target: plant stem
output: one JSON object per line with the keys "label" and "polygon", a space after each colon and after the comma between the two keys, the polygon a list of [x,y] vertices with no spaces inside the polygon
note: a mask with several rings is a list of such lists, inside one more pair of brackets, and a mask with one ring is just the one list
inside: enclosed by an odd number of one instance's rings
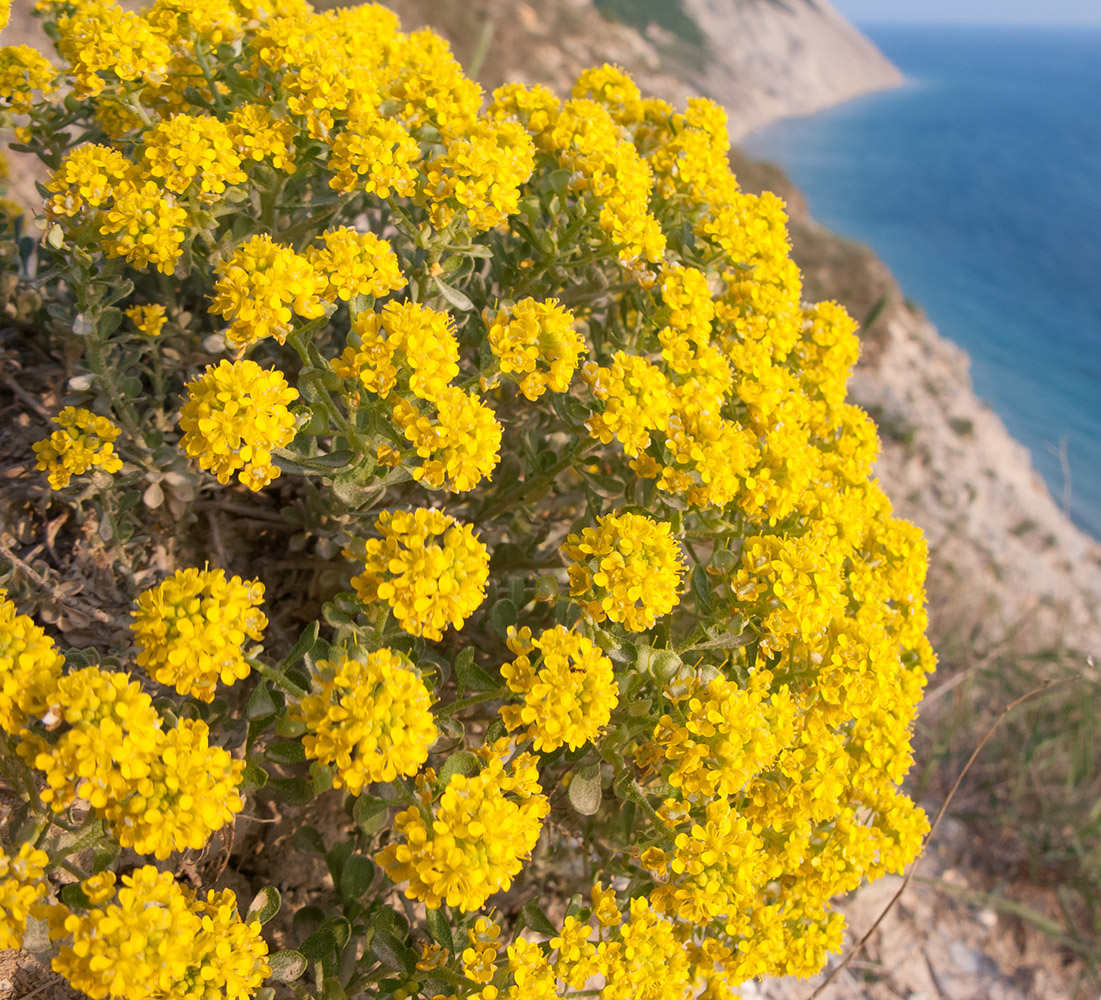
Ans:
{"label": "plant stem", "polygon": [[270,680],[295,698],[301,699],[308,696],[309,692],[293,682],[279,669],[265,665],[255,660],[249,660],[250,666],[267,679]]}

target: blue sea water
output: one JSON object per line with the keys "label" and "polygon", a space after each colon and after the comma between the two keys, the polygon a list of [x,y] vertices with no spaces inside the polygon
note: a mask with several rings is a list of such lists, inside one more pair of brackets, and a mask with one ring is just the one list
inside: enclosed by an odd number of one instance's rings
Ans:
{"label": "blue sea water", "polygon": [[807,118],[777,123],[742,143],[749,154],[781,164],[807,196],[812,214],[832,229],[870,244],[895,272],[907,296],[921,304],[941,332],[971,353],[974,387],[1032,453],[1033,462],[1060,503],[1067,485],[1059,452],[1062,444],[1070,475],[1071,517],[1101,539],[1101,34],[1100,30],[883,26],[863,29],[908,77],[904,88],[868,96]]}

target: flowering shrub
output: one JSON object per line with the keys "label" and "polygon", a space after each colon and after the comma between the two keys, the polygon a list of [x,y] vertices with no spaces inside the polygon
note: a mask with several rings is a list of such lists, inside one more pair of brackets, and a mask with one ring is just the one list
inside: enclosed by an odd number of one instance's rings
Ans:
{"label": "flowering shrub", "polygon": [[[857,349],[855,324],[836,303],[804,304],[779,199],[743,193],[729,169],[725,115],[705,99],[675,111],[610,65],[582,72],[568,98],[516,83],[485,96],[431,31],[403,34],[394,15],[373,4],[318,15],[305,0],[157,0],[141,15],[104,0],[38,0],[57,60],[17,47],[0,49],[0,112],[20,145],[50,167],[37,249],[14,224],[0,260],[30,297],[24,335],[70,367],[66,397],[46,400],[58,428],[34,446],[38,469],[123,598],[95,609],[108,627],[86,648],[64,648],[25,612],[46,606],[41,576],[12,577],[0,607],[0,721],[4,778],[23,803],[4,830],[0,866],[0,945],[47,938],[54,968],[91,997],[272,997],[271,981],[303,980],[299,995],[457,998],[722,999],[752,977],[814,974],[843,940],[832,897],[913,861],[929,826],[898,786],[911,764],[910,727],[933,657],[924,633],[925,544],[869,478],[877,444],[870,418],[844,400]],[[235,819],[277,804],[295,849],[322,852],[332,877],[291,920],[259,928],[279,907],[278,887],[262,887],[242,918],[233,892],[185,888],[170,873],[232,847]],[[320,796],[345,809],[334,844],[306,824]],[[273,522],[294,536],[274,562],[272,535],[247,528]],[[239,538],[217,533],[219,512],[238,516]]]}

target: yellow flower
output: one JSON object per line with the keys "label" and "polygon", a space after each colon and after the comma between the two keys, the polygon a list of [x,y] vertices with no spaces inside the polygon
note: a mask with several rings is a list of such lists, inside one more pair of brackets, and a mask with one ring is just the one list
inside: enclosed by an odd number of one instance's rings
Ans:
{"label": "yellow flower", "polygon": [[535,401],[548,389],[559,393],[568,391],[579,357],[587,351],[584,341],[573,329],[574,317],[572,312],[561,307],[555,299],[539,302],[530,297],[521,300],[510,308],[500,308],[495,314],[487,309],[482,316],[488,328],[490,345],[503,373],[518,376],[520,389],[529,400]]}
{"label": "yellow flower", "polygon": [[236,576],[227,581],[223,570],[201,570],[190,568],[179,571],[156,587],[141,594],[132,613],[134,621],[131,625],[139,651],[137,661],[157,683],[175,686],[177,694],[190,694],[206,702],[212,702],[219,679],[228,686],[248,676],[250,668],[242,650],[246,640],[260,641],[268,620],[259,608],[264,598],[264,585],[258,580],[245,581]]}
{"label": "yellow flower", "polygon": [[436,413],[424,414],[411,402],[401,399],[396,401],[392,410],[395,422],[423,462],[411,469],[413,478],[430,489],[442,488],[455,492],[468,492],[490,475],[498,463],[502,429],[493,411],[476,395],[454,386],[447,386],[439,391],[428,405]]}
{"label": "yellow flower", "polygon": [[57,22],[59,54],[69,62],[77,96],[98,95],[107,85],[101,74],[110,74],[118,81],[157,80],[166,72],[171,53],[170,47],[145,19],[114,4],[96,3],[86,7],[78,6],[74,14],[61,17]]}
{"label": "yellow flower", "polygon": [[241,184],[247,178],[241,167],[241,159],[235,148],[232,132],[225,123],[212,116],[178,114],[158,124],[143,135],[145,175],[155,179],[169,190],[181,195],[187,193],[197,181],[199,195],[207,201],[217,200],[211,196],[223,194],[227,185]]}
{"label": "yellow flower", "polygon": [[38,102],[34,95],[51,93],[55,88],[54,82],[58,74],[57,69],[35,49],[28,45],[0,46],[0,101],[5,102],[9,110],[15,113],[29,113]]}
{"label": "yellow flower", "polygon": [[296,131],[293,123],[275,117],[267,107],[257,104],[243,104],[235,108],[228,124],[229,132],[237,151],[243,162],[269,160],[272,167],[289,172],[295,169],[294,142]]}
{"label": "yellow flower", "polygon": [[93,466],[109,473],[118,472],[123,463],[114,450],[114,442],[122,432],[105,417],[98,416],[88,410],[70,406],[63,409],[52,421],[62,429],[53,433],[49,438],[34,443],[33,447],[36,454],[36,469],[49,472],[48,480],[53,489],[62,489],[68,485],[73,475],[81,475]]}
{"label": "yellow flower", "polygon": [[252,237],[237,247],[228,259],[216,266],[215,270],[220,276],[209,312],[218,314],[232,322],[225,336],[236,347],[247,346],[271,335],[282,344],[292,328],[294,315],[307,319],[316,319],[325,313],[320,297],[327,286],[327,279],[315,269],[308,259],[290,248],[277,244],[266,233]]}
{"label": "yellow flower", "polygon": [[328,765],[335,765],[334,786],[346,785],[352,795],[358,795],[369,782],[392,782],[397,776],[413,776],[428,758],[428,749],[439,735],[430,710],[432,698],[422,679],[402,655],[386,648],[366,654],[364,659],[343,655],[336,661],[319,660],[316,667],[321,683],[321,693],[306,697],[294,714],[302,719],[309,730],[303,741],[307,755]]}
{"label": "yellow flower", "polygon": [[148,337],[153,338],[159,336],[166,321],[166,308],[158,303],[149,305],[136,305],[125,311],[125,315],[132,321],[139,332]]}
{"label": "yellow flower", "polygon": [[500,926],[485,917],[478,917],[474,927],[466,932],[470,944],[461,954],[463,972],[466,977],[476,983],[484,984],[492,981],[496,972],[496,962],[499,946]]}
{"label": "yellow flower", "polygon": [[18,614],[15,605],[6,598],[6,590],[0,590],[0,728],[12,734],[18,733],[29,720],[42,714],[51,703],[65,660],[54,643],[30,617]]}
{"label": "yellow flower", "polygon": [[176,204],[174,195],[162,196],[162,189],[152,180],[136,183],[126,180],[116,187],[113,200],[104,210],[99,231],[104,236],[103,247],[108,256],[123,258],[139,271],[152,264],[163,274],[171,275],[182,252],[181,245],[186,238],[186,228],[189,221],[188,211]]}
{"label": "yellow flower", "polygon": [[675,715],[668,713],[662,715],[654,731],[654,747],[639,756],[639,762],[659,769],[672,764],[667,781],[686,796],[729,797],[742,791],[750,780],[768,767],[793,739],[797,706],[786,688],[773,692],[767,702],[758,680],[746,691],[720,675],[695,692],[680,705]]}
{"label": "yellow flower", "polygon": [[233,816],[243,808],[244,801],[238,790],[242,780],[245,762],[233,759],[221,746],[210,746],[208,726],[202,721],[182,719],[174,728],[160,733],[146,771],[140,778],[132,777],[127,794],[110,799],[100,811],[122,847],[163,860],[176,851],[203,848],[213,833],[232,821]]}
{"label": "yellow flower", "polygon": [[651,627],[656,619],[670,612],[679,602],[678,592],[684,570],[681,554],[668,523],[657,523],[642,515],[628,513],[620,516],[610,514],[598,519],[599,528],[584,528],[581,535],[571,534],[562,547],[563,553],[572,560],[569,569],[572,596],[579,599],[586,612],[598,622],[607,618],[622,623],[631,631],[642,631]]}
{"label": "yellow flower", "polygon": [[685,1000],[692,995],[687,957],[673,924],[657,915],[644,897],[634,897],[630,904],[630,915],[617,929],[614,939],[599,946],[598,958],[605,981],[601,994],[603,1000]]}
{"label": "yellow flower", "polygon": [[329,303],[339,299],[347,301],[356,295],[368,295],[380,297],[404,287],[407,281],[400,271],[397,258],[388,242],[369,232],[361,233],[349,227],[327,230],[320,238],[325,244],[324,248],[311,247],[306,250],[306,257],[320,275],[324,276],[328,283],[322,295]]}
{"label": "yellow flower", "polygon": [[95,1000],[108,997],[139,1000],[154,996],[223,997],[227,1000],[248,1000],[272,971],[266,960],[267,950],[258,922],[243,923],[238,916],[236,898],[232,890],[209,891],[204,898],[176,882],[171,873],[146,865],[122,877],[115,902],[102,901],[84,911],[73,910],[52,921],[51,936],[62,941],[52,966],[73,986]]}
{"label": "yellow flower", "polygon": [[593,884],[591,891],[591,897],[593,913],[597,920],[605,927],[618,925],[623,916],[617,906],[615,892],[612,888],[605,889],[602,883],[598,881]]}
{"label": "yellow flower", "polygon": [[136,783],[148,775],[150,760],[158,752],[163,736],[160,719],[150,698],[128,674],[87,667],[60,678],[51,704],[57,706],[63,721],[70,727],[52,742],[26,732],[18,751],[45,774],[46,786],[39,795],[56,813],[65,810],[78,796],[88,801],[94,809],[101,811],[111,802],[119,802],[136,790]]}
{"label": "yellow flower", "polygon": [[426,400],[432,400],[441,395],[458,372],[459,349],[452,316],[412,302],[401,303],[389,302],[378,312],[363,312],[356,317],[353,329],[360,346],[349,346],[341,357],[332,363],[333,370],[342,378],[356,379],[363,387],[385,399],[396,386]]}
{"label": "yellow flower", "polygon": [[240,481],[255,492],[280,476],[280,469],[272,461],[272,449],[287,446],[295,437],[295,418],[286,406],[299,396],[297,390],[288,386],[281,371],[264,369],[250,360],[231,362],[224,360],[217,366],[208,366],[204,374],[187,383],[188,398],[181,410],[179,425],[184,434],[180,443],[189,456],[198,459],[201,467],[210,470],[224,486],[235,473]]}
{"label": "yellow flower", "polygon": [[[618,702],[618,692],[611,661],[588,639],[571,632],[563,626],[555,626],[534,639],[526,627],[518,632],[510,626],[508,644],[518,658],[502,667],[501,672],[511,691],[525,696],[523,706],[506,705],[501,708],[501,717],[510,731],[526,725],[526,734],[533,742],[535,751],[550,752],[565,744],[574,751],[596,737],[610,719],[611,711]],[[538,660],[538,666],[533,666],[532,659]]]}
{"label": "yellow flower", "polygon": [[[551,948],[557,952],[553,962],[553,969],[556,976],[564,981],[573,989],[578,990],[583,989],[586,982],[600,971],[599,964],[596,957],[596,946],[589,940],[593,935],[593,928],[587,923],[580,923],[575,916],[566,916],[561,932],[549,942]],[[617,910],[611,923],[618,923],[621,917]]]}
{"label": "yellow flower", "polygon": [[674,407],[673,387],[669,378],[658,366],[641,356],[628,354],[622,350],[615,352],[610,367],[599,366],[593,361],[587,362],[582,368],[582,378],[590,387],[596,399],[603,403],[603,412],[594,413],[586,423],[592,436],[607,445],[614,438],[619,440],[628,456],[636,457],[651,444],[653,431],[666,432]]}
{"label": "yellow flower", "polygon": [[73,216],[87,208],[97,208],[107,203],[133,171],[134,165],[121,153],[112,147],[98,144],[85,143],[69,151],[51,177],[46,189],[53,195],[46,203],[46,210],[53,216]]}
{"label": "yellow flower", "polygon": [[448,143],[444,153],[427,164],[425,189],[432,201],[432,219],[437,228],[444,228],[458,212],[475,231],[486,231],[499,225],[517,211],[520,186],[529,179],[534,168],[534,145],[530,136],[518,122],[506,120],[478,122],[462,135]]}
{"label": "yellow flower", "polygon": [[419,145],[399,122],[373,114],[367,114],[349,122],[346,128],[332,140],[329,167],[334,173],[329,185],[335,190],[345,193],[361,190],[383,199],[389,198],[392,192],[400,198],[414,194],[417,174],[416,164],[420,156]]}
{"label": "yellow flower", "polygon": [[513,984],[504,995],[506,1000],[557,1000],[556,973],[551,967],[540,945],[523,937],[517,937],[507,949],[509,971],[513,978]]}
{"label": "yellow flower", "polygon": [[382,512],[375,524],[382,538],[354,541],[344,556],[364,560],[365,570],[351,581],[363,603],[388,602],[402,629],[412,634],[440,641],[447,626],[461,629],[465,621],[484,600],[488,573],[489,555],[484,545],[476,539],[473,529],[438,510],[420,507],[412,512]]}
{"label": "yellow flower", "polygon": [[409,882],[404,891],[407,898],[421,901],[434,910],[444,903],[467,912],[479,909],[494,892],[508,889],[538,840],[549,805],[538,784],[518,772],[532,766],[526,759],[514,761],[512,774],[506,773],[500,758],[493,755],[484,770],[469,777],[456,773],[450,778],[438,802],[425,801],[397,814],[393,831],[399,838],[375,856],[394,883]]}
{"label": "yellow flower", "polygon": [[11,857],[0,848],[0,949],[21,949],[26,921],[50,889],[44,878],[44,871],[50,860],[46,852],[36,848],[30,843],[22,843],[17,854]]}
{"label": "yellow flower", "polygon": [[668,881],[660,881],[650,895],[651,903],[658,912],[675,915],[690,923],[707,926],[717,919],[750,908],[760,887],[769,878],[770,864],[763,840],[753,829],[753,824],[734,809],[724,796],[707,803],[705,820],[692,826],[691,832],[678,833],[667,873],[663,864],[659,874]]}

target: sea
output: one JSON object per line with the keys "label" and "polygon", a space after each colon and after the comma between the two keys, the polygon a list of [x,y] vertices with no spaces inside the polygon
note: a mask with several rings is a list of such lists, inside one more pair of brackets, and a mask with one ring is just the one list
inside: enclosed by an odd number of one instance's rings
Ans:
{"label": "sea", "polygon": [[868,244],[891,266],[907,297],[919,303],[940,331],[970,353],[975,390],[1001,417],[1012,434],[1030,449],[1035,467],[1079,526],[1101,540],[1101,29],[880,26],[860,26],[905,75],[907,83],[899,89],[869,95],[806,118],[783,121],[752,134],[740,144],[752,156],[781,164],[807,197],[812,216],[832,229]]}

